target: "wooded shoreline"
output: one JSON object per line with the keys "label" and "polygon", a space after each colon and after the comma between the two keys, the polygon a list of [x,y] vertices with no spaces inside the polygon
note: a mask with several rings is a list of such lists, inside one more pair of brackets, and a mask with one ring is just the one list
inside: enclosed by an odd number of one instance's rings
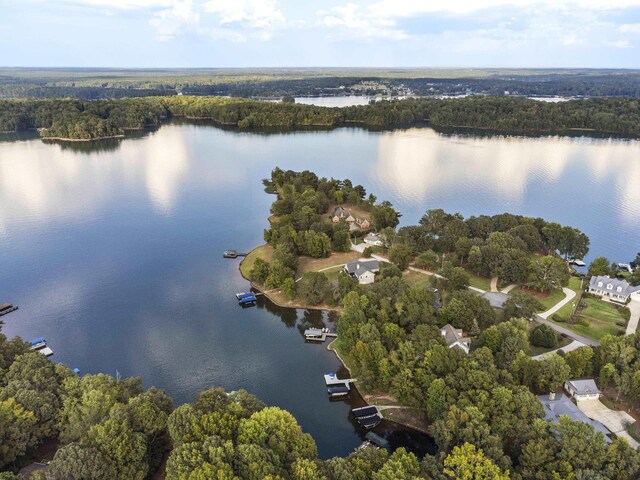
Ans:
{"label": "wooded shoreline", "polygon": [[16,132],[36,128],[42,137],[63,140],[93,140],[122,136],[129,130],[138,130],[159,125],[172,118],[213,121],[217,125],[245,130],[274,129],[294,130],[303,129],[331,129],[351,125],[357,125],[370,129],[380,130],[410,127],[427,122],[431,127],[476,129],[490,132],[516,134],[556,133],[561,134],[584,132],[635,137],[640,136],[640,103],[637,99],[621,98],[582,99],[556,103],[546,103],[523,98],[507,97],[475,96],[455,99],[419,98],[378,102],[367,105],[337,108],[289,103],[277,103],[233,98],[172,96],[89,101],[68,99],[22,99],[0,100],[0,131]]}

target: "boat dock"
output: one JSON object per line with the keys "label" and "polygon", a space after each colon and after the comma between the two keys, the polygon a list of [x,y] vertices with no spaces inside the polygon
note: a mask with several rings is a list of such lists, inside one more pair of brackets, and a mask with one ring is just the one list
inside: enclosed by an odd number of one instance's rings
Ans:
{"label": "boat dock", "polygon": [[5,304],[0,304],[0,316],[2,316],[12,312],[18,309],[18,307],[8,303],[3,303]]}
{"label": "boat dock", "polygon": [[44,355],[47,357],[52,356],[54,353],[52,349],[48,347],[45,338],[40,337],[30,341],[31,345],[30,350],[35,351]]}
{"label": "boat dock", "polygon": [[325,383],[327,387],[327,392],[331,398],[336,398],[348,395],[351,390],[351,383],[355,382],[355,379],[338,379],[335,373],[324,374]]}
{"label": "boat dock", "polygon": [[256,293],[255,295],[252,291],[247,293],[243,292],[241,293],[236,293],[236,297],[238,301],[241,306],[254,306],[257,300]]}
{"label": "boat dock", "polygon": [[362,427],[369,429],[373,428],[383,421],[383,417],[380,411],[377,406],[364,406],[366,407],[355,408],[350,411],[354,417]]}
{"label": "boat dock", "polygon": [[333,338],[337,337],[337,333],[333,332],[327,328],[317,329],[319,328],[311,328],[304,331],[305,341],[323,342],[329,337]]}
{"label": "boat dock", "polygon": [[249,254],[247,253],[242,253],[238,252],[235,250],[227,250],[223,252],[223,258],[236,259],[234,258],[241,257],[245,257]]}

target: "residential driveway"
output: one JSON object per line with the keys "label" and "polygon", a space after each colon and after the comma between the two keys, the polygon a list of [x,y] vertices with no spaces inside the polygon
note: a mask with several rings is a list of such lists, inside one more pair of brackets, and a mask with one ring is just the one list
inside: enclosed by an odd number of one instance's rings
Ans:
{"label": "residential driveway", "polygon": [[352,243],[351,246],[351,250],[356,251],[362,253],[364,252],[364,250],[368,245],[364,243],[361,243],[356,245]]}
{"label": "residential driveway", "polygon": [[561,350],[566,353],[581,347],[586,346],[585,344],[579,341],[575,340],[563,347],[532,357],[532,359],[537,360],[541,360],[559,352]]}
{"label": "residential driveway", "polygon": [[576,294],[573,290],[569,289],[570,288],[563,287],[563,291],[565,294],[565,299],[562,300],[553,307],[545,312],[541,313],[539,316],[546,319],[550,316],[555,313],[559,310],[565,305],[575,298]]}
{"label": "residential driveway", "polygon": [[607,407],[599,400],[584,400],[577,403],[578,408],[585,413],[588,417],[601,423],[615,435],[626,439],[632,448],[637,449],[640,444],[629,435],[626,430],[629,425],[636,421],[631,415],[623,411],[612,410]]}
{"label": "residential driveway", "polygon": [[630,335],[636,332],[640,318],[640,300],[635,300],[632,295],[632,299],[627,306],[631,312],[631,316],[626,329],[626,335]]}

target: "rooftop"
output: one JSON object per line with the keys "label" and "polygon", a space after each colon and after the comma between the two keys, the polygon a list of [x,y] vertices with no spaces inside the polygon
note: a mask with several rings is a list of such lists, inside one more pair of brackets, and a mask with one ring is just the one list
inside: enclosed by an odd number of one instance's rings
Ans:
{"label": "rooftop", "polygon": [[492,308],[500,309],[504,309],[504,304],[508,299],[510,295],[500,292],[486,292],[480,296],[488,300]]}
{"label": "rooftop", "polygon": [[360,275],[366,271],[374,272],[374,273],[380,269],[379,261],[375,260],[367,260],[365,261],[361,260],[350,262],[346,265],[345,269],[349,274],[356,275]]}
{"label": "rooftop", "polygon": [[[610,291],[617,294],[626,296],[637,291],[640,291],[640,286],[632,286],[624,279],[611,278],[608,276],[592,276],[590,282],[589,287],[606,291]],[[607,288],[611,284],[611,289]],[[621,291],[618,291],[618,287],[620,287]]]}
{"label": "rooftop", "polygon": [[593,379],[585,379],[583,380],[570,380],[567,382],[571,385],[573,390],[578,394],[600,394],[601,392]]}
{"label": "rooftop", "polygon": [[455,329],[451,324],[447,324],[441,328],[441,332],[448,347],[458,342],[463,343],[468,343],[468,338],[463,337],[463,333],[462,329]]}
{"label": "rooftop", "polygon": [[611,442],[609,437],[610,431],[602,424],[587,417],[569,398],[562,394],[556,394],[555,399],[550,399],[548,395],[542,395],[537,397],[543,406],[545,416],[544,419],[558,425],[560,416],[568,416],[571,420],[581,422],[593,426],[596,431],[603,433],[608,444]]}

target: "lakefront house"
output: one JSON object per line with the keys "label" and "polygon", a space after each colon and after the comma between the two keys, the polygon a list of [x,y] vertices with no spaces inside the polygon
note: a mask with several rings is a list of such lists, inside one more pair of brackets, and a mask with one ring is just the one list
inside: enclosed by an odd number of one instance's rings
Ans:
{"label": "lakefront house", "polygon": [[640,293],[640,286],[632,286],[625,280],[621,280],[607,276],[592,276],[589,285],[589,293],[608,297],[613,301],[621,303],[625,303],[629,300],[631,295],[636,293]]}
{"label": "lakefront house", "polygon": [[331,217],[333,223],[337,223],[341,221],[346,221],[349,225],[350,231],[359,230],[367,230],[370,226],[370,222],[365,218],[360,218],[356,216],[350,211],[338,205],[334,210]]}

